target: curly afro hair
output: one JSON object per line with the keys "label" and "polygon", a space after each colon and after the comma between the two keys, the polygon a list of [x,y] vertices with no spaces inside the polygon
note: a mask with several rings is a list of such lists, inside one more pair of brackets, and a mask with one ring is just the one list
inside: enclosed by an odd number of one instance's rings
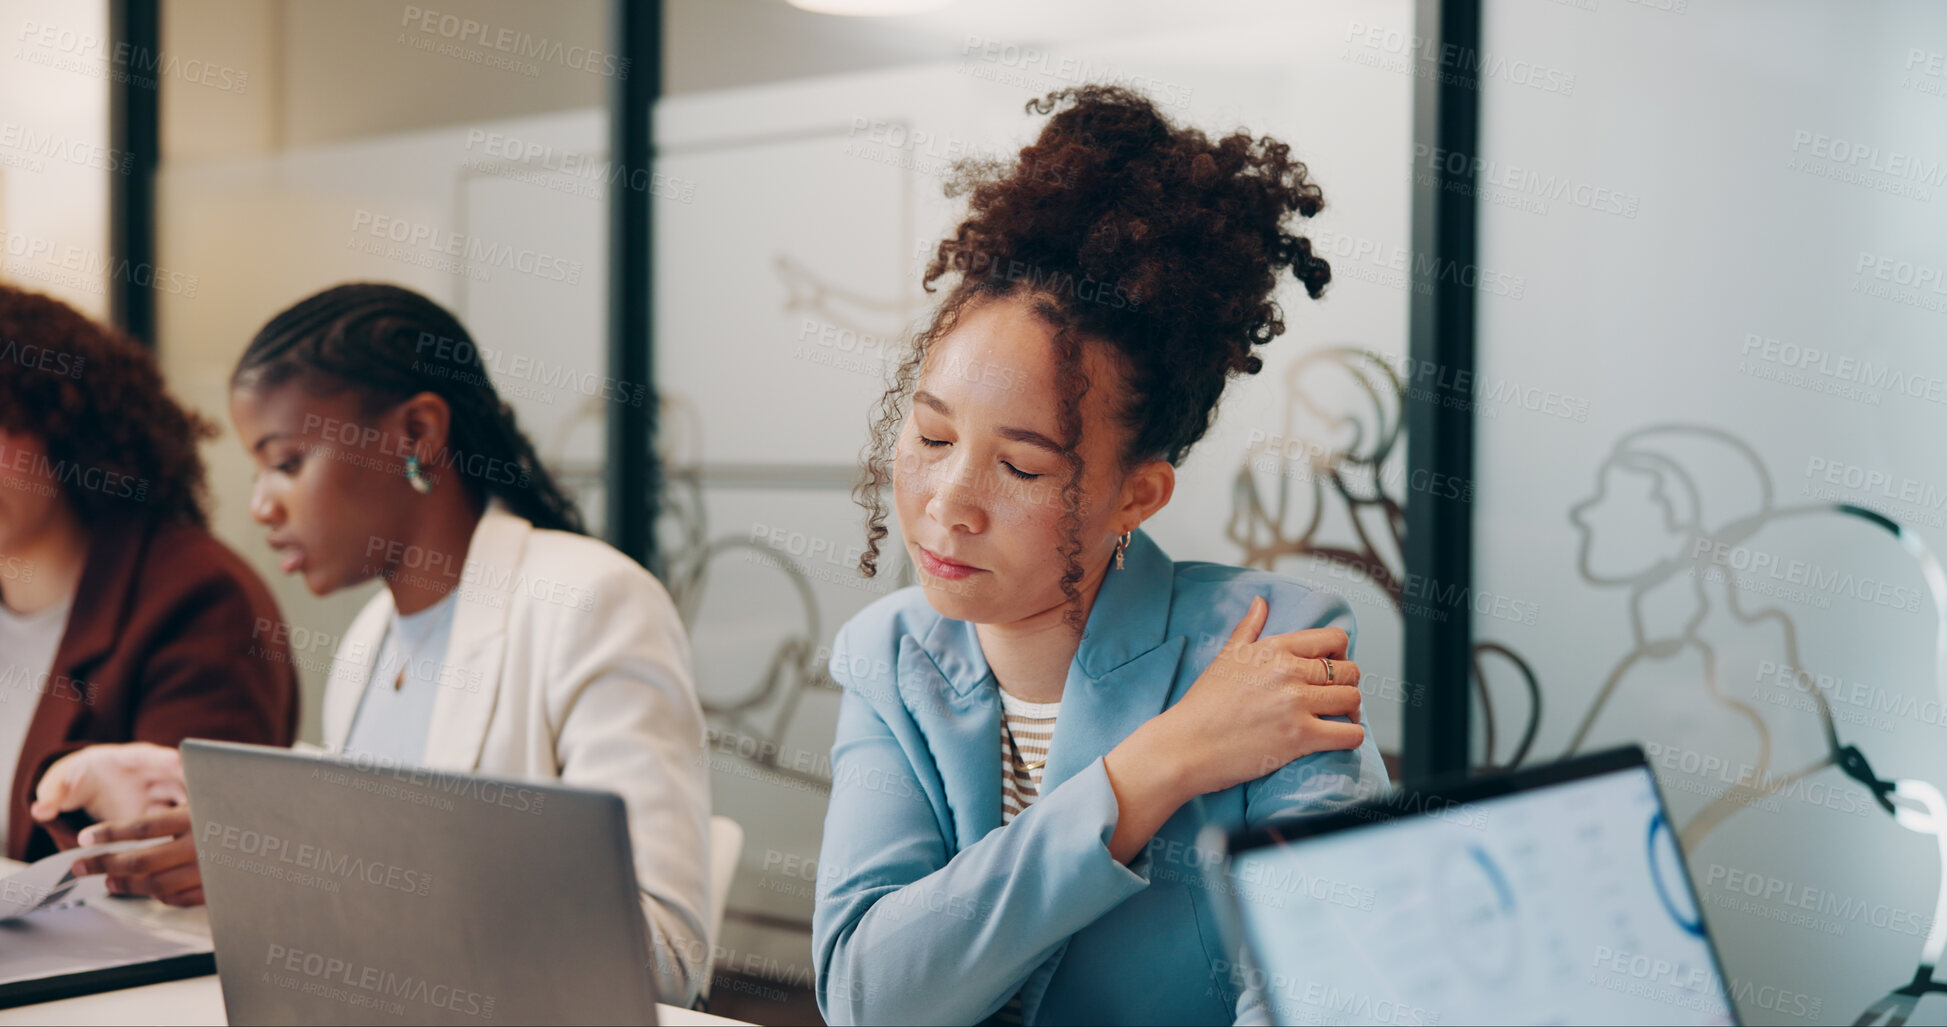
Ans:
{"label": "curly afro hair", "polygon": [[93,527],[111,514],[144,512],[160,520],[206,525],[207,486],[198,444],[218,433],[212,424],[181,406],[167,393],[152,353],[125,335],[95,322],[65,304],[46,295],[0,286],[0,428],[44,441],[49,465],[81,523]]}
{"label": "curly afro hair", "polygon": [[1068,527],[1062,588],[1078,618],[1080,569],[1080,399],[1090,385],[1080,368],[1084,340],[1108,344],[1125,379],[1118,414],[1126,433],[1125,462],[1159,458],[1178,464],[1208,429],[1228,380],[1263,367],[1254,350],[1285,331],[1283,313],[1272,297],[1280,272],[1288,268],[1315,300],[1330,280],[1330,267],[1287,222],[1322,211],[1322,194],[1286,143],[1239,130],[1214,141],[1198,128],[1173,126],[1147,97],[1123,87],[1090,85],[1060,90],[1028,103],[1028,113],[1053,116],[1013,162],[962,163],[948,184],[947,194],[968,196],[967,216],[938,246],[922,280],[928,292],[950,275],[953,285],[896,370],[874,416],[856,498],[867,510],[867,546],[859,565],[868,577],[876,573],[893,449],[927,350],[977,304],[1005,297],[1023,297],[1055,331],[1063,435],[1070,475],[1064,494]]}

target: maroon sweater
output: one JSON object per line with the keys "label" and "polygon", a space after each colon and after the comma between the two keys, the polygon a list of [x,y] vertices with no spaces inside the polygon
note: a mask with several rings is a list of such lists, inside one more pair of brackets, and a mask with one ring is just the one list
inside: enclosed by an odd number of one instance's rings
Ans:
{"label": "maroon sweater", "polygon": [[87,560],[50,674],[44,681],[12,780],[6,855],[17,860],[35,859],[72,844],[83,820],[78,813],[48,825],[35,824],[28,811],[36,786],[47,768],[60,757],[90,744],[144,741],[173,747],[190,736],[288,747],[294,740],[299,709],[297,679],[277,606],[264,584],[244,561],[203,528],[184,523],[157,523],[142,517],[121,517],[92,526]]}

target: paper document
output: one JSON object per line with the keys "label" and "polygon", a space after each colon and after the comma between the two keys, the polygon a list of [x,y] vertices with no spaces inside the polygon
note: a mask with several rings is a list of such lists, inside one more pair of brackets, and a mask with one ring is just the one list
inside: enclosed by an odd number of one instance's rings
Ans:
{"label": "paper document", "polygon": [[169,836],[99,844],[66,850],[39,860],[11,875],[0,879],[0,921],[10,920],[55,905],[66,896],[80,879],[70,872],[77,861],[96,856],[148,848],[172,840]]}
{"label": "paper document", "polygon": [[[49,980],[207,954],[212,950],[208,939],[163,929],[143,926],[101,908],[104,903],[123,904],[121,900],[101,899],[85,905],[62,904],[30,915],[0,922],[0,1006],[9,1005]],[[0,1025],[7,1022],[5,1013],[0,1011]]]}

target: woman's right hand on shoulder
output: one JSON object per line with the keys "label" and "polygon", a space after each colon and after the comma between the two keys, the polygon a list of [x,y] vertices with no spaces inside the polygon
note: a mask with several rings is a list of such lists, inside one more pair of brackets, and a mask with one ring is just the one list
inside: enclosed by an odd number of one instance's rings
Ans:
{"label": "woman's right hand on shoulder", "polygon": [[[1269,617],[1268,602],[1256,597],[1218,655],[1177,704],[1146,723],[1111,751],[1104,764],[1118,800],[1119,818],[1109,848],[1116,859],[1129,863],[1174,811],[1193,798],[1261,778],[1298,759],[1322,751],[1355,749],[1364,742],[1358,668],[1346,658],[1349,639],[1343,629],[1323,628],[1259,637]],[[1346,716],[1351,722],[1325,719]]]}
{"label": "woman's right hand on shoulder", "polygon": [[[1323,751],[1356,749],[1364,740],[1358,666],[1347,659],[1349,638],[1343,629],[1326,627],[1260,637],[1269,615],[1267,600],[1255,598],[1221,651],[1177,704],[1151,722],[1174,738],[1186,790],[1194,797],[1260,778],[1297,759]],[[1325,719],[1334,716],[1348,717],[1351,722]]]}

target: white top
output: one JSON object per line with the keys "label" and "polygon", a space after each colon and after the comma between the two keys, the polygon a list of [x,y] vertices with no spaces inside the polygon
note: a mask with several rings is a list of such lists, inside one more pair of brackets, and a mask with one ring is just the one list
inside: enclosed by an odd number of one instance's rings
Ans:
{"label": "white top", "polygon": [[[0,796],[10,795],[21,750],[41,696],[47,692],[59,643],[65,632],[72,605],[72,596],[37,613],[22,615],[0,602]],[[9,803],[0,802],[0,838],[7,837]]]}
{"label": "white top", "polygon": [[1054,720],[1058,715],[1061,704],[1059,700],[1049,703],[1038,703],[1030,702],[1015,696],[1004,689],[1000,689],[999,693],[1004,715],[1012,717],[1039,720]]}
{"label": "white top", "polygon": [[445,666],[458,592],[450,592],[434,604],[409,616],[394,613],[344,747],[346,753],[370,757],[386,766],[409,766],[421,763],[431,728],[435,701],[441,687],[479,688],[479,682],[448,673]]}

